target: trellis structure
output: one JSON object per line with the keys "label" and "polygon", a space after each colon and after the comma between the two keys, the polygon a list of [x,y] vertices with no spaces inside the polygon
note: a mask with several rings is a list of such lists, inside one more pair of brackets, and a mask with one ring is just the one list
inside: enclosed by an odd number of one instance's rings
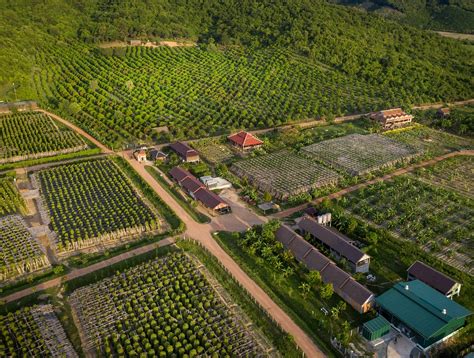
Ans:
{"label": "trellis structure", "polygon": [[141,354],[146,353],[152,356],[163,354],[171,354],[197,356],[228,355],[240,357],[253,356],[264,356],[262,348],[248,331],[217,295],[206,279],[187,256],[181,253],[174,253],[161,258],[156,258],[96,283],[76,290],[71,294],[69,301],[78,319],[80,328],[86,335],[86,346],[97,350],[98,354],[107,356]]}
{"label": "trellis structure", "polygon": [[52,118],[41,112],[21,112],[12,114],[0,114],[0,163],[13,162],[75,152],[83,150],[88,147],[82,138],[76,133],[70,129],[59,123],[54,122]]}
{"label": "trellis structure", "polygon": [[310,191],[315,188],[336,184],[340,177],[336,172],[300,155],[285,150],[237,162],[232,165],[231,171],[241,178],[246,178],[261,191],[266,191],[281,199],[286,199],[290,196]]}
{"label": "trellis structure", "polygon": [[78,356],[66,335],[64,329],[55,314],[52,305],[39,305],[41,306],[26,307],[13,313],[9,313],[0,317],[0,357],[7,357],[26,356],[29,357],[59,357],[76,358]]}
{"label": "trellis structure", "polygon": [[21,216],[17,215],[9,215],[11,216],[0,217],[0,280],[3,281],[31,272],[39,270],[51,266],[45,253],[43,252],[41,247],[28,230],[26,224]]}
{"label": "trellis structure", "polygon": [[394,165],[402,161],[407,161],[420,153],[413,148],[384,136],[376,134],[363,135],[359,134],[352,134],[342,137],[328,140],[307,146],[302,148],[302,152],[334,168],[344,171],[353,176],[363,175],[382,168]]}

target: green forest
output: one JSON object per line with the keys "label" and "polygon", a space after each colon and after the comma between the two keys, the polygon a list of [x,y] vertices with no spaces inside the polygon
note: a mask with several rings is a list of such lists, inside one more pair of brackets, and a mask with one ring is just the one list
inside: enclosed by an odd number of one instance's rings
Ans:
{"label": "green forest", "polygon": [[[389,105],[401,105],[472,98],[474,90],[472,75],[474,48],[472,44],[446,38],[368,13],[320,0],[273,1],[201,0],[152,1],[138,0],[34,0],[0,0],[0,37],[0,100],[34,99],[70,118],[90,132],[113,144],[140,139],[139,132],[148,132],[155,126],[169,125],[172,135],[188,137],[214,132],[229,125],[228,118],[237,118],[231,126],[259,127],[295,120],[379,109]],[[197,48],[169,53],[161,49],[134,51],[123,49],[104,52],[97,49],[98,42],[132,39],[189,39],[197,42]],[[210,122],[210,126],[198,125],[191,134],[182,129],[195,113],[200,122]],[[183,92],[184,98],[168,91],[179,82],[186,88],[195,88],[191,93]],[[222,109],[218,117],[206,108],[206,103],[196,103],[210,95],[214,96],[210,108]],[[183,65],[181,74],[179,68],[169,72],[160,59],[168,61],[172,67]],[[144,133],[144,139],[158,139],[149,133]],[[211,82],[207,84],[203,74],[210,74]],[[279,85],[289,81],[288,89]],[[110,130],[114,132],[105,139],[105,133]],[[91,121],[101,129],[91,128]]]}

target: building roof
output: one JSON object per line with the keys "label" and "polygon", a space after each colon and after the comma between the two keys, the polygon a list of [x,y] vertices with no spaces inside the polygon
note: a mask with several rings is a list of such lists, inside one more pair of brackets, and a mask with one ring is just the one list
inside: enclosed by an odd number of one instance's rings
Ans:
{"label": "building roof", "polygon": [[137,158],[139,156],[145,156],[146,158],[146,151],[143,149],[140,150],[137,152],[136,153]]}
{"label": "building roof", "polygon": [[390,328],[390,323],[382,316],[380,315],[375,318],[371,320],[364,323],[363,326],[366,329],[370,332],[377,332],[384,329]]}
{"label": "building roof", "polygon": [[305,256],[313,247],[310,243],[308,243],[305,239],[298,235],[295,238],[291,243],[289,247],[295,257],[298,261],[302,261],[302,260]]}
{"label": "building roof", "polygon": [[338,267],[334,264],[331,264],[326,267],[321,273],[322,280],[326,283],[332,283],[335,289],[336,288],[341,288],[345,282],[349,279],[350,279],[350,275],[348,274],[343,270]]}
{"label": "building roof", "polygon": [[281,225],[278,229],[275,234],[276,239],[283,244],[284,248],[288,249],[292,241],[299,235],[286,225]]}
{"label": "building roof", "polygon": [[377,112],[376,111],[376,115],[380,115],[384,117],[385,118],[389,118],[401,116],[406,115],[406,113],[400,108],[393,108],[391,109],[384,110]]}
{"label": "building roof", "polygon": [[463,318],[469,316],[471,312],[419,280],[397,283],[394,287],[376,298],[376,302],[385,310],[389,312],[403,323],[411,329],[426,339],[433,336],[447,324],[454,319]]}
{"label": "building roof", "polygon": [[444,108],[440,108],[439,107],[438,112],[445,114],[449,114],[450,112],[450,108],[448,107],[442,107]]}
{"label": "building roof", "polygon": [[186,170],[182,168],[176,166],[171,169],[169,173],[172,177],[174,179],[178,182],[180,182],[186,178],[192,176],[192,174]]}
{"label": "building roof", "polygon": [[198,179],[193,176],[192,175],[187,177],[181,181],[181,185],[187,190],[192,193],[196,193],[199,190],[205,188],[205,187]]}
{"label": "building roof", "polygon": [[443,293],[444,295],[448,294],[457,283],[457,282],[442,273],[427,265],[417,260],[415,263],[411,265],[407,271],[409,275],[411,275],[430,286]]}
{"label": "building roof", "polygon": [[242,131],[235,134],[228,136],[228,139],[234,143],[242,147],[249,147],[263,144],[263,141],[254,136],[250,133],[243,131]]}
{"label": "building roof", "polygon": [[371,291],[351,277],[349,278],[340,290],[343,297],[346,296],[359,305],[362,305],[371,299],[375,295]]}
{"label": "building roof", "polygon": [[202,189],[197,191],[195,194],[196,199],[200,201],[207,207],[213,209],[215,209],[219,207],[224,207],[229,206],[223,199],[214,193],[205,188]]}
{"label": "building roof", "polygon": [[170,148],[182,157],[186,158],[189,156],[197,156],[199,155],[197,151],[192,148],[187,144],[183,142],[177,142],[170,144]]}
{"label": "building roof", "polygon": [[303,260],[302,262],[306,265],[308,269],[320,271],[324,269],[327,265],[333,263],[329,259],[316,249],[313,249]]}
{"label": "building roof", "polygon": [[352,241],[344,235],[334,229],[318,224],[317,221],[310,217],[305,216],[298,224],[299,227],[306,232],[308,232],[312,235],[335,251],[339,253],[339,255],[343,256],[348,260],[354,263],[366,259],[371,257],[360,250],[349,242]]}
{"label": "building roof", "polygon": [[154,148],[149,151],[149,153],[150,157],[154,160],[156,160],[156,158],[165,158],[168,156],[165,153]]}

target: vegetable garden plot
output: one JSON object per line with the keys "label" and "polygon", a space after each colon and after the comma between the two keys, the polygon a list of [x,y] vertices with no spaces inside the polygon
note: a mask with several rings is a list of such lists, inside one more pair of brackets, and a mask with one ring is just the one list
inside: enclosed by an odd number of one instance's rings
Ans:
{"label": "vegetable garden plot", "polygon": [[474,157],[468,156],[463,156],[446,159],[432,166],[418,169],[414,174],[421,180],[435,185],[454,190],[473,199],[474,199]]}
{"label": "vegetable garden plot", "polygon": [[55,121],[46,114],[39,112],[24,112],[12,114],[0,114],[0,163],[12,162],[80,151],[86,149],[87,145],[80,136],[70,129]]}
{"label": "vegetable garden plot", "polygon": [[21,216],[17,215],[9,215],[11,216],[0,217],[0,280],[3,281],[26,273],[31,272],[50,266],[48,259],[38,243],[32,236],[28,230],[26,224]]}
{"label": "vegetable garden plot", "polygon": [[474,148],[474,141],[469,138],[460,137],[455,135],[438,130],[432,129],[425,126],[419,125],[415,127],[403,130],[397,130],[384,133],[384,136],[407,144],[431,156],[438,156],[446,153],[463,149],[470,149]]}
{"label": "vegetable garden plot", "polygon": [[124,56],[104,56],[88,47],[55,45],[48,49],[49,54],[37,59],[47,69],[36,74],[35,81],[40,93],[51,93],[56,99],[70,102],[74,120],[101,141],[115,147],[134,141],[169,140],[168,136],[157,133],[152,128],[167,126],[173,136],[195,138],[224,133],[230,128],[254,128],[274,126],[292,120],[300,120],[334,114],[362,112],[381,107],[391,98],[376,86],[371,87],[357,77],[339,73],[326,67],[318,66],[288,52],[274,49],[258,51],[245,50],[236,47],[222,51],[208,51],[198,48],[158,48],[128,47]]}
{"label": "vegetable garden plot", "polygon": [[233,158],[235,154],[232,150],[228,144],[224,144],[217,140],[208,139],[204,139],[194,142],[192,142],[192,146],[196,149],[205,160],[213,164],[217,164],[228,161]]}
{"label": "vegetable garden plot", "polygon": [[0,178],[0,216],[17,212],[17,211],[25,209],[25,204],[23,199],[18,191],[15,186],[12,178]]}
{"label": "vegetable garden plot", "polygon": [[458,269],[468,272],[473,272],[474,254],[472,243],[474,239],[474,200],[462,196],[455,192],[430,185],[416,179],[411,175],[397,177],[390,181],[377,183],[348,195],[339,201],[343,207],[359,216],[391,231],[399,237],[416,241],[426,250],[431,252]]}
{"label": "vegetable garden plot", "polygon": [[66,335],[66,334],[51,305],[39,305],[41,306],[26,307],[13,313],[9,313],[6,315],[0,315],[0,357],[61,357],[74,358],[78,356]]}
{"label": "vegetable garden plot", "polygon": [[401,161],[410,159],[418,153],[415,149],[403,144],[380,135],[374,134],[366,135],[352,134],[346,136],[325,141],[302,148],[303,152],[328,165],[344,171],[354,176],[361,175],[380,169],[384,167],[393,165]]}
{"label": "vegetable garden plot", "polygon": [[340,179],[339,174],[311,160],[294,153],[285,150],[237,162],[232,165],[231,170],[241,178],[245,177],[261,191],[267,191],[279,198],[285,199],[290,196],[310,191],[311,189],[334,184]]}
{"label": "vegetable garden plot", "polygon": [[116,241],[127,237],[133,237],[145,232],[158,229],[159,225],[158,215],[146,204],[132,186],[128,179],[113,162],[107,159],[101,159],[59,166],[40,171],[37,175],[41,188],[41,194],[50,216],[52,229],[58,236],[57,248],[60,252],[69,251]]}
{"label": "vegetable garden plot", "polygon": [[264,352],[251,333],[230,310],[188,256],[182,253],[174,253],[161,258],[154,259],[121,272],[114,276],[75,290],[68,299],[79,321],[79,328],[85,335],[87,351],[95,350],[100,356],[131,356],[148,354],[148,356],[211,356],[215,357],[232,356],[263,356]]}

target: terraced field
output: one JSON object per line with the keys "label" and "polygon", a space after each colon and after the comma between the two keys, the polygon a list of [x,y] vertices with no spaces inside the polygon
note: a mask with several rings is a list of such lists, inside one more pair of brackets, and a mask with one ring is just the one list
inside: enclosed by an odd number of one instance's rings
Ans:
{"label": "terraced field", "polygon": [[0,114],[0,163],[12,162],[80,151],[87,148],[87,145],[80,136],[70,129],[55,121],[47,115],[40,112],[21,112],[10,114]]}
{"label": "terraced field", "polygon": [[51,225],[58,238],[57,247],[59,251],[70,251],[117,241],[122,239],[135,237],[145,232],[159,229],[159,221],[158,214],[142,199],[129,180],[110,159],[99,159],[63,165],[40,171],[37,175],[43,199],[51,221]]}

